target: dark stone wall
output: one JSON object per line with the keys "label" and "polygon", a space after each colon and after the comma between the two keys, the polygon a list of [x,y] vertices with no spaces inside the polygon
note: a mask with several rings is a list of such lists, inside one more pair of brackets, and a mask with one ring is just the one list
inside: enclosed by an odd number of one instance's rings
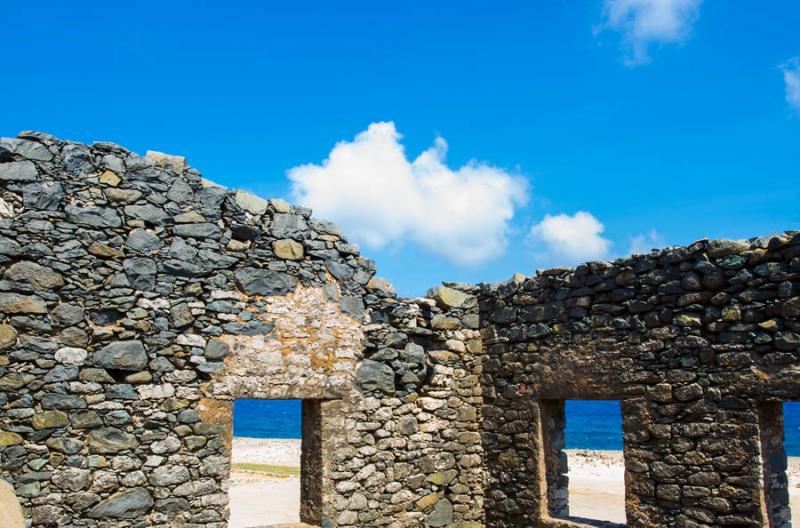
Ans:
{"label": "dark stone wall", "polygon": [[524,280],[483,288],[480,301],[483,326],[484,444],[489,480],[486,492],[486,524],[497,527],[556,526],[552,495],[561,487],[561,472],[546,461],[559,460],[558,431],[552,419],[553,400],[582,399],[614,399],[622,401],[628,524],[637,527],[773,526],[787,526],[785,461],[779,434],[781,407],[773,402],[797,400],[800,394],[800,233],[788,232],[783,235],[749,241],[701,241],[685,248],[674,248],[609,263],[590,263],[571,270],[548,270]]}

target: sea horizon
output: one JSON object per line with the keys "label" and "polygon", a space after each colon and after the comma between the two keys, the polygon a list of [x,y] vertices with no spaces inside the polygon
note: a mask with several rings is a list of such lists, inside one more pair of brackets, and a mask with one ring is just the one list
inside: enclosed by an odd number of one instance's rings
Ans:
{"label": "sea horizon", "polygon": [[[618,401],[580,401],[568,400],[566,404],[567,423],[566,434],[566,449],[614,451],[622,451],[622,420]],[[301,400],[236,400],[234,410],[234,437],[241,438],[282,439],[302,439]],[[785,449],[787,456],[800,456],[800,403],[785,403],[784,412]]]}

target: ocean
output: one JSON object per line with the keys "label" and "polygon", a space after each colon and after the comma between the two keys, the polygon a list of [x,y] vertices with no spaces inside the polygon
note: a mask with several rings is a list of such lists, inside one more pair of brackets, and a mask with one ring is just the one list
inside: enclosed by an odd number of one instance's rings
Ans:
{"label": "ocean", "polygon": [[[622,450],[621,416],[618,401],[566,401],[567,420],[566,441],[567,449]],[[301,400],[236,400],[234,410],[234,435],[242,437],[296,439],[301,438]],[[785,416],[785,447],[788,456],[800,456],[800,403],[786,403],[784,412]]]}

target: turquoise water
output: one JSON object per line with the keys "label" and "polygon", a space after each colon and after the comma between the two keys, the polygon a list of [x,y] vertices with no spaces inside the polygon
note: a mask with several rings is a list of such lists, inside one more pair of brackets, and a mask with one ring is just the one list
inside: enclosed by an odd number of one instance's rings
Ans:
{"label": "turquoise water", "polygon": [[[621,417],[618,401],[566,401],[567,419],[566,441],[568,449],[622,450]],[[270,401],[248,400],[237,400],[234,409],[234,434],[238,436],[262,438],[301,438],[301,400],[276,400]],[[785,448],[788,456],[800,456],[800,403],[786,403],[785,408]]]}

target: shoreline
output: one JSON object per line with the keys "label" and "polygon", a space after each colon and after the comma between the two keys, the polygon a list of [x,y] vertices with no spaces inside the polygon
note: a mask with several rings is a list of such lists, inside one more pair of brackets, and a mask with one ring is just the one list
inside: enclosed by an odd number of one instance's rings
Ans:
{"label": "shoreline", "polygon": [[[301,447],[301,439],[274,439],[243,437],[233,437],[232,467],[230,486],[231,510],[230,528],[247,528],[260,525],[254,521],[287,522],[297,522],[299,518],[300,484],[299,472]],[[616,523],[625,523],[624,484],[624,470],[623,451],[617,450],[567,449],[571,516],[599,519]],[[800,457],[787,457],[791,507],[795,518],[800,518]]]}

